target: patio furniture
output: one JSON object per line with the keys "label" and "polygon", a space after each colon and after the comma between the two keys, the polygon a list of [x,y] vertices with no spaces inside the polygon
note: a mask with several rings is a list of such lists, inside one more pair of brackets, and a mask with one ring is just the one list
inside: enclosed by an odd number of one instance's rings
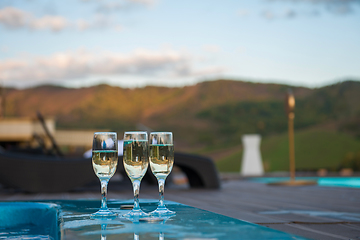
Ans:
{"label": "patio furniture", "polygon": [[18,189],[27,192],[46,192],[50,193],[70,191],[90,183],[98,180],[92,168],[91,161],[90,159],[82,158],[69,158],[40,154],[30,154],[4,151],[3,149],[0,149],[0,184],[6,187]]}
{"label": "patio furniture", "polygon": [[181,153],[176,153],[175,151],[174,158],[174,165],[180,168],[186,175],[188,179],[190,186],[196,188],[196,187],[217,189],[220,188],[220,181],[216,167],[212,159],[203,156]]}
{"label": "patio furniture", "polygon": [[[92,183],[98,184],[98,180],[92,168],[91,159],[87,158],[72,158],[49,155],[14,152],[6,151],[0,148],[0,184],[6,187],[14,188],[29,192],[63,192],[75,190]],[[217,171],[214,164],[211,159],[199,156],[189,154],[175,153],[175,166],[178,166],[188,177],[190,187],[213,188],[220,188],[220,183]],[[122,174],[124,179],[129,179],[126,175],[122,162],[122,156],[119,156],[119,163],[117,169],[117,174]],[[150,171],[145,176],[143,180],[151,184],[156,184],[156,179]]]}

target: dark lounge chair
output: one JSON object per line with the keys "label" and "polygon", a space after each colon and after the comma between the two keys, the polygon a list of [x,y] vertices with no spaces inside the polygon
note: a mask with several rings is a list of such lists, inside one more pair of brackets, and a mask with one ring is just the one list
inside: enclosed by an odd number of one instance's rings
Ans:
{"label": "dark lounge chair", "polygon": [[[0,149],[0,182],[3,186],[22,190],[28,192],[64,192],[78,189],[88,184],[99,181],[94,172],[92,167],[91,160],[87,158],[69,158],[56,156],[36,154],[29,154],[5,151],[4,149]],[[175,166],[178,166],[186,175],[188,179],[190,187],[207,188],[219,188],[220,185],[217,171],[211,159],[199,156],[179,153],[175,153]],[[120,155],[117,173],[122,174],[127,179],[122,162],[122,158]],[[151,173],[147,173],[143,179],[151,184],[157,184]]]}
{"label": "dark lounge chair", "polygon": [[55,156],[36,154],[28,154],[12,152],[8,152],[0,149],[0,182],[3,186],[22,190],[28,192],[64,192],[72,190],[85,185],[93,181],[98,181],[96,176],[93,171],[90,159],[82,158],[67,158]]}
{"label": "dark lounge chair", "polygon": [[213,161],[209,158],[201,156],[189,154],[179,153],[175,153],[174,158],[174,165],[180,168],[186,175],[188,179],[189,183],[191,187],[206,188],[211,188],[215,189],[220,188],[220,182],[217,170],[215,165]]}

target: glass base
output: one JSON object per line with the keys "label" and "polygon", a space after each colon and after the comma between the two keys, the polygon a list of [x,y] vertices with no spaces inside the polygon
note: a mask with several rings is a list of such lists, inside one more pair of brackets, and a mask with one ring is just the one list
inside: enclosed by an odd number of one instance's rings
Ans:
{"label": "glass base", "polygon": [[106,210],[100,209],[100,210],[90,215],[91,218],[94,219],[113,219],[117,217],[117,214],[112,212],[108,210]]}
{"label": "glass base", "polygon": [[149,214],[144,212],[140,209],[141,210],[134,210],[133,208],[133,210],[123,215],[122,216],[122,217],[130,219],[134,218],[138,218],[149,217]]}
{"label": "glass base", "polygon": [[158,207],[157,209],[149,213],[150,216],[157,217],[163,217],[174,216],[176,213],[172,211],[171,211],[165,207]]}

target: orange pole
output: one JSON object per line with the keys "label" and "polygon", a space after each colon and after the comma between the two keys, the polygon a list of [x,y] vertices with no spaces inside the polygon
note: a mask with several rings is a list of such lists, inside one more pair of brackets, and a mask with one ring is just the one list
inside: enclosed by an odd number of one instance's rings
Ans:
{"label": "orange pole", "polygon": [[289,149],[290,171],[290,175],[291,181],[295,181],[295,159],[294,140],[294,114],[295,113],[291,112],[288,117],[288,123],[289,145]]}

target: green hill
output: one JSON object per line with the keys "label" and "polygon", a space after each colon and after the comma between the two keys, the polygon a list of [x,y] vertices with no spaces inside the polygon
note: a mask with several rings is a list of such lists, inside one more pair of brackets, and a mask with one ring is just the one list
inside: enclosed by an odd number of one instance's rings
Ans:
{"label": "green hill", "polygon": [[[290,86],[278,84],[265,84],[226,80],[204,82],[180,88],[150,87],[130,89],[101,85],[86,88],[74,89],[52,86],[44,86],[20,90],[8,89],[6,97],[6,116],[24,116],[35,117],[38,110],[44,115],[55,117],[58,129],[110,129],[118,132],[120,137],[124,131],[136,129],[137,124],[141,123],[155,130],[174,131],[176,150],[209,155],[216,161],[221,170],[227,170],[224,166],[234,164],[231,159],[242,157],[237,150],[241,145],[241,135],[248,133],[260,133],[263,137],[263,157],[268,171],[282,170],[287,168],[286,143],[287,120],[284,112],[284,100],[286,92]],[[346,152],[355,151],[360,137],[360,81],[347,81],[321,88],[313,89],[292,86],[296,101],[295,115],[296,147],[305,147],[302,142],[309,143],[318,136],[319,147],[311,151],[296,150],[296,158],[301,162],[303,158],[309,158],[311,162],[324,156],[326,160],[316,160],[320,164],[305,165],[297,164],[298,168],[307,169],[318,167],[335,166],[335,162],[340,162]],[[341,146],[343,150],[336,150],[335,146],[328,152],[322,149],[331,144]],[[337,141],[347,143],[341,145]],[[311,139],[303,140],[307,136]],[[273,147],[266,147],[276,143]]]}
{"label": "green hill", "polygon": [[[350,154],[355,154],[360,153],[360,140],[356,139],[352,136],[348,134],[330,130],[312,129],[300,131],[295,131],[295,153],[296,169],[304,171],[314,171],[320,168],[325,168],[332,171],[337,170],[341,161],[345,159]],[[264,165],[267,171],[289,171],[289,164],[288,137],[286,133],[278,135],[268,136],[263,139],[261,145],[261,152]],[[218,169],[223,172],[236,172],[240,171],[241,160],[243,151],[239,146],[239,150],[233,153],[229,156],[216,162]]]}

